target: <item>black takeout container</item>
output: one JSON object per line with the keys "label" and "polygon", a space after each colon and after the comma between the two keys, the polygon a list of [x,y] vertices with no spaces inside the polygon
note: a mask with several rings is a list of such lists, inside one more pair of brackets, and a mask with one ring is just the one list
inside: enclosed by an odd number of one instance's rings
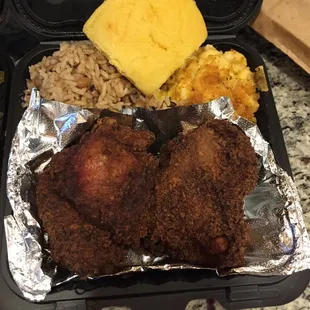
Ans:
{"label": "black takeout container", "polygon": [[[127,306],[133,310],[184,309],[190,300],[210,298],[216,299],[226,308],[233,309],[263,307],[287,303],[299,296],[308,284],[310,276],[310,271],[297,273],[290,276],[271,276],[267,277],[240,275],[220,278],[213,271],[191,270],[169,271],[152,271],[119,277],[110,277],[94,281],[78,281],[55,288],[47,296],[43,303],[39,304],[30,303],[24,300],[9,271],[5,237],[3,230],[3,216],[13,213],[6,195],[6,180],[7,164],[12,138],[24,110],[21,105],[28,75],[28,66],[39,62],[43,56],[51,55],[57,49],[60,41],[86,39],[81,30],[84,23],[96,7],[101,4],[101,0],[11,0],[10,6],[16,19],[23,28],[38,38],[42,42],[18,62],[13,76],[9,104],[8,122],[4,155],[1,188],[1,222],[0,229],[2,245],[1,249],[0,308],[8,310],[19,309],[27,310],[46,309],[95,309],[101,309],[108,306]],[[267,74],[263,60],[256,50],[244,42],[237,39],[237,32],[258,15],[262,0],[233,0],[222,1],[196,0],[197,4],[207,22],[209,36],[206,43],[214,44],[218,49],[225,50],[235,49],[245,55],[252,70],[258,66],[263,65]],[[278,164],[291,175],[290,166],[274,101],[271,90],[261,94],[259,110],[256,114],[259,126],[266,140],[270,142]]]}
{"label": "black takeout container", "polygon": [[[3,28],[7,19],[7,15],[8,11],[7,7],[6,2],[10,0],[0,0],[0,33],[1,35],[1,31]],[[1,41],[0,43],[0,49],[1,47]]]}
{"label": "black takeout container", "polygon": [[4,0],[0,0],[0,25],[3,20],[5,15],[4,6]]}
{"label": "black takeout container", "polygon": [[[0,158],[2,159],[4,145],[5,137],[5,131],[7,119],[7,113],[9,97],[10,87],[13,71],[14,67],[13,62],[9,56],[1,52],[0,53]],[[2,163],[0,167],[0,173],[2,168]]]}

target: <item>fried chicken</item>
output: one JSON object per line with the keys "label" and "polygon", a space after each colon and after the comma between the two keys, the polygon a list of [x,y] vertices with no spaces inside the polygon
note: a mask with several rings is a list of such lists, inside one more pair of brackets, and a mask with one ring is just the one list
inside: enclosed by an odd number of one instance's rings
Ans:
{"label": "fried chicken", "polygon": [[66,168],[77,149],[76,146],[65,150],[55,155],[52,166],[44,170],[40,177],[37,189],[37,200],[39,216],[43,223],[44,230],[48,233],[51,251],[51,255],[53,260],[84,278],[97,275],[108,274],[119,271],[121,267],[125,264],[124,259],[127,251],[114,244],[111,239],[110,233],[99,229],[88,223],[80,216],[71,203],[59,195],[54,188],[58,175]]}
{"label": "fried chicken", "polygon": [[84,277],[91,275],[110,274],[118,271],[125,266],[125,258],[129,248],[146,250],[155,255],[168,254],[171,259],[217,268],[235,267],[244,265],[244,252],[249,240],[249,228],[244,218],[243,207],[244,197],[254,189],[258,177],[257,160],[249,139],[239,128],[223,120],[212,120],[185,134],[180,135],[163,147],[160,157],[160,164],[154,155],[149,154],[147,150],[154,140],[154,135],[147,131],[135,131],[112,118],[103,118],[94,126],[93,130],[82,137],[79,143],[64,150],[53,157],[50,164],[39,177],[37,192],[37,202],[39,214],[44,228],[50,239],[52,259]]}
{"label": "fried chicken", "polygon": [[[154,140],[154,135],[148,131],[133,131],[130,127],[121,125],[114,118],[102,118],[91,132],[84,135],[78,145],[72,147],[74,151],[68,162],[61,172],[56,171],[54,187],[58,194],[72,203],[74,207],[89,223],[107,231],[111,233],[114,240],[122,245],[134,248],[139,247],[141,238],[146,232],[146,228],[142,225],[131,225],[138,221],[142,213],[148,208],[149,204],[151,191],[154,185],[158,161],[156,157],[146,151]],[[56,155],[51,162],[51,171],[55,170]]]}
{"label": "fried chicken", "polygon": [[254,189],[257,179],[257,164],[256,155],[249,140],[241,130],[225,121],[219,120],[214,120],[205,124],[185,135],[180,136],[169,143],[168,147],[163,156],[161,171],[157,181],[155,192],[155,204],[153,209],[155,221],[150,237],[146,239],[144,244],[153,253],[160,249],[174,259],[186,261],[211,267],[223,268],[240,266],[244,265],[244,252],[247,241],[248,229],[243,212],[243,198]]}

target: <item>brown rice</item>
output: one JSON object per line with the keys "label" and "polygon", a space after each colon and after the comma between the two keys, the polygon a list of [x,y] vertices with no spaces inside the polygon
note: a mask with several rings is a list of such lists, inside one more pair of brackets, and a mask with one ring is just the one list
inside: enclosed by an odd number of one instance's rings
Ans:
{"label": "brown rice", "polygon": [[157,108],[158,109],[167,108],[168,100],[157,100],[153,97],[146,97],[129,81],[118,72],[115,67],[110,64],[105,56],[88,41],[82,41],[80,42],[64,42],[60,44],[60,49],[48,57],[44,56],[41,62],[29,67],[30,78],[27,82],[27,88],[25,91],[25,105],[28,106],[31,90],[34,87],[38,88],[42,97],[46,99],[53,100],[89,108],[98,108],[102,109],[106,108],[115,111],[120,111],[122,107],[132,105]]}

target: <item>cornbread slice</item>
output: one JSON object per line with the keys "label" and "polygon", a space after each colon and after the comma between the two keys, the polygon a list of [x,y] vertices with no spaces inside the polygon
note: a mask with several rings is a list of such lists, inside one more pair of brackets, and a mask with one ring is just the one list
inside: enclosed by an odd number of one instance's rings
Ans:
{"label": "cornbread slice", "polygon": [[87,36],[108,58],[111,64],[116,66],[118,70],[130,80],[146,95],[150,95],[160,88],[173,72],[183,65],[185,61],[205,40],[207,36],[207,29],[202,15],[193,0],[106,0],[93,14],[86,23],[83,30]]}

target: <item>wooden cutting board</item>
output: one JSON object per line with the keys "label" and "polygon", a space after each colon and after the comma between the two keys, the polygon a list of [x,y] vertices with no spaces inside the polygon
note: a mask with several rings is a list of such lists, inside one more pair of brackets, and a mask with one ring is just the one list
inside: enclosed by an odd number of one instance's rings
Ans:
{"label": "wooden cutting board", "polygon": [[253,28],[285,53],[310,74],[310,0],[264,0],[261,11],[257,19],[252,26]]}

